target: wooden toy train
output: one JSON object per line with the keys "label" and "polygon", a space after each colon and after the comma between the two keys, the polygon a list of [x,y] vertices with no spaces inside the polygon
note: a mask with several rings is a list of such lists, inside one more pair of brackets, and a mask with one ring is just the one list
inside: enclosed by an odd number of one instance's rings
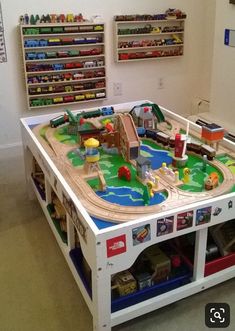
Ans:
{"label": "wooden toy train", "polygon": [[[140,137],[144,137],[152,139],[165,146],[169,146],[170,148],[174,148],[175,146],[175,141],[174,137],[171,137],[167,134],[156,129],[154,130],[142,128],[137,128],[137,132]],[[208,159],[209,160],[213,160],[216,155],[216,150],[210,146],[199,142],[189,142],[191,143],[187,143],[186,151],[191,152],[201,155],[206,155]]]}
{"label": "wooden toy train", "polygon": [[86,100],[97,99],[101,99],[106,97],[106,92],[102,90],[101,91],[84,93],[85,94],[71,95],[61,96],[49,98],[35,98],[30,100],[30,106],[33,107],[41,107],[50,105],[55,104],[71,103]]}
{"label": "wooden toy train", "polygon": [[[87,118],[90,118],[102,116],[108,116],[113,114],[114,112],[114,111],[113,107],[103,107],[96,110],[86,112],[84,111],[80,112],[82,113],[76,114],[85,119]],[[69,116],[65,113],[63,114],[58,116],[50,120],[50,126],[54,128],[66,123],[67,122],[69,122]]]}

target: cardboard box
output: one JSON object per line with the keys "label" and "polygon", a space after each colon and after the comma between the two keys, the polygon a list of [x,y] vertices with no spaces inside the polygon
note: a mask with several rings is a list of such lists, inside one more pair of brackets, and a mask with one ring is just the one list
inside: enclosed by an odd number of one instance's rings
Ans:
{"label": "cardboard box", "polygon": [[158,283],[167,280],[169,276],[171,269],[171,264],[170,260],[164,252],[157,246],[151,246],[145,250],[145,256],[148,260],[151,268],[153,272],[151,278],[154,283]]}
{"label": "cardboard box", "polygon": [[137,283],[135,279],[131,273],[127,270],[121,272],[116,274],[112,279],[113,286],[117,285],[117,289],[120,296],[124,296],[128,294],[136,292],[137,288]]}

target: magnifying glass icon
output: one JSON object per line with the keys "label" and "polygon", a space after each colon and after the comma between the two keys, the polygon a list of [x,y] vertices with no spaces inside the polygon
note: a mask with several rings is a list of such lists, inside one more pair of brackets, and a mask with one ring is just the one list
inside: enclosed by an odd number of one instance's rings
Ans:
{"label": "magnifying glass icon", "polygon": [[218,311],[214,313],[214,317],[217,319],[221,319],[221,316],[219,312]]}

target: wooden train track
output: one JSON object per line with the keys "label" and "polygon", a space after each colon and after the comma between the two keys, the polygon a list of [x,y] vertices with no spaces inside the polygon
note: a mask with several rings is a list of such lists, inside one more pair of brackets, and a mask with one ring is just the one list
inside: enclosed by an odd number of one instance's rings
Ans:
{"label": "wooden train track", "polygon": [[46,140],[40,136],[40,129],[45,126],[41,125],[34,128],[33,131],[39,141],[43,146],[47,153],[53,161],[60,172],[86,209],[90,215],[94,216],[101,219],[117,223],[138,219],[144,216],[154,214],[174,208],[184,206],[187,204],[224,194],[229,192],[233,186],[235,182],[234,176],[228,168],[220,162],[216,160],[209,162],[214,166],[220,170],[225,180],[218,187],[211,191],[207,191],[199,193],[193,193],[181,190],[170,183],[162,176],[160,178],[160,182],[164,189],[168,195],[167,199],[163,202],[159,204],[150,206],[121,206],[114,203],[110,203],[99,197],[87,183],[82,176],[82,172],[78,168],[74,168],[67,158],[68,152],[75,148],[73,146],[59,143],[54,136],[54,130],[47,126],[46,135]]}

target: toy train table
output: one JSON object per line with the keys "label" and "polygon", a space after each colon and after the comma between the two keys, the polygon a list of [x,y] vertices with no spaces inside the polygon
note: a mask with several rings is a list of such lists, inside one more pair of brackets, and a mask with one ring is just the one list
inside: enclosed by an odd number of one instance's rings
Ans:
{"label": "toy train table", "polygon": [[[30,195],[33,188],[77,283],[92,314],[94,326],[97,330],[108,330],[113,326],[187,296],[235,276],[234,242],[233,238],[224,245],[230,249],[222,268],[216,267],[214,272],[208,272],[205,259],[208,229],[234,218],[235,190],[235,145],[224,138],[224,128],[212,123],[201,127],[147,100],[77,111],[66,110],[61,113],[30,117],[21,119],[27,182]],[[170,270],[175,270],[178,259],[174,257],[166,278],[161,288],[149,278],[144,281],[143,274],[128,278],[127,272],[139,257],[140,253],[150,247],[189,233],[195,234],[194,257],[187,279],[181,282],[178,275],[171,279]],[[119,279],[119,285],[112,286],[115,279]],[[115,291],[119,291],[119,296],[115,298]],[[161,252],[158,256],[166,256]]]}

